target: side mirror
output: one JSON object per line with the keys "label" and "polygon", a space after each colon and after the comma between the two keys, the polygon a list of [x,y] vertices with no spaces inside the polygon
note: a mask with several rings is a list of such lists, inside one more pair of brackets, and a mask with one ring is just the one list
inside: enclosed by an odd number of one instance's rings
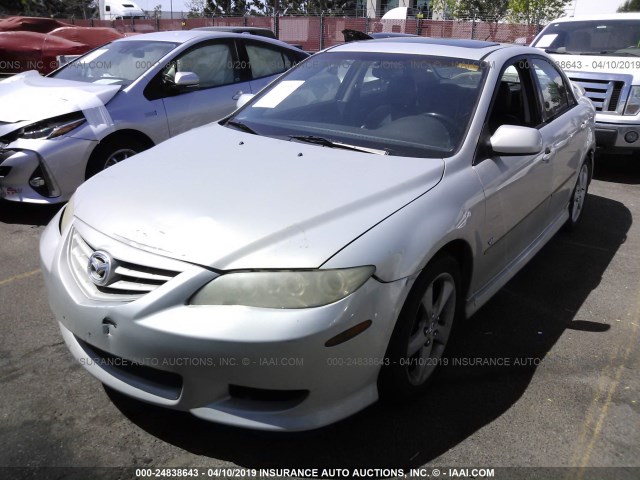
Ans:
{"label": "side mirror", "polygon": [[250,100],[255,96],[255,94],[245,93],[241,95],[240,95],[236,103],[236,108],[240,108],[243,106]]}
{"label": "side mirror", "polygon": [[194,87],[199,85],[199,79],[198,75],[192,72],[179,72],[175,74],[174,85],[180,89],[184,89],[188,87]]}
{"label": "side mirror", "polygon": [[537,129],[513,125],[502,125],[496,131],[489,141],[492,149],[496,154],[515,155],[533,155],[541,152],[543,148],[543,143],[542,136]]}

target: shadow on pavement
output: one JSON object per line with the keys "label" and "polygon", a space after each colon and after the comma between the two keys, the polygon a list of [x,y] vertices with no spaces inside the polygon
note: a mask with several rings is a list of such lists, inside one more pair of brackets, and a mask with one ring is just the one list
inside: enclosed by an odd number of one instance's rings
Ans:
{"label": "shadow on pavement", "polygon": [[50,205],[28,204],[0,200],[0,223],[11,224],[18,224],[40,226],[48,224],[49,222],[63,205]]}
{"label": "shadow on pavement", "polygon": [[625,240],[632,221],[630,211],[621,203],[589,194],[582,223],[571,233],[560,232],[519,274],[473,317],[459,328],[456,342],[449,347],[446,365],[425,393],[403,406],[373,405],[351,418],[316,431],[287,434],[250,431],[203,422],[186,413],[172,411],[144,404],[108,389],[107,393],[115,404],[132,422],[158,438],[195,454],[228,461],[247,468],[409,468],[422,465],[439,456],[505,413],[525,393],[536,369],[566,329],[577,329],[599,335],[609,329],[608,325],[576,318],[576,313],[598,283],[619,247]]}
{"label": "shadow on pavement", "polygon": [[640,184],[640,155],[613,155],[598,153],[595,158],[595,165],[594,178],[601,181],[634,185]]}

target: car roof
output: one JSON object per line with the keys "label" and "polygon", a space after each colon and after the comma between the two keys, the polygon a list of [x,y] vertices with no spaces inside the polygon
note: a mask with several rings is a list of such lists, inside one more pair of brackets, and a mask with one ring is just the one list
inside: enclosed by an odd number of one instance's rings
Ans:
{"label": "car roof", "polygon": [[268,38],[276,38],[274,32],[270,29],[265,27],[241,26],[208,26],[204,27],[197,27],[192,30],[205,31],[215,31],[224,32],[243,33],[247,33],[265,36],[269,35]]}
{"label": "car roof", "polygon": [[327,49],[333,52],[369,52],[419,54],[426,55],[458,57],[480,60],[495,50],[509,48],[524,48],[520,46],[475,40],[419,37],[393,37],[391,38],[377,39],[362,41],[352,42]]}
{"label": "car roof", "polygon": [[[155,32],[137,35],[116,40],[117,42],[126,41],[157,41],[176,42],[182,44],[193,41],[205,39],[226,38],[240,38],[247,39],[248,34],[219,31],[197,30],[194,29],[190,30],[182,30]],[[257,35],[250,35],[251,40],[274,44],[275,45],[287,47],[295,50],[299,50],[298,48],[279,40]]]}

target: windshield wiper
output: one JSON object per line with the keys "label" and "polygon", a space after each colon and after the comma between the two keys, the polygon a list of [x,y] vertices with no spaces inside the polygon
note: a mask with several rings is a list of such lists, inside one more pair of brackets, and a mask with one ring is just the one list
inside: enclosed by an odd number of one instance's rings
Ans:
{"label": "windshield wiper", "polygon": [[640,54],[629,52],[631,51],[617,50],[605,50],[598,53],[601,55],[624,56],[631,56],[635,57],[640,56]]}
{"label": "windshield wiper", "polygon": [[564,55],[577,55],[584,56],[595,55],[598,53],[596,52],[590,52],[570,51],[564,50],[548,49],[543,50],[547,53],[551,54]]}
{"label": "windshield wiper", "polygon": [[251,134],[257,135],[257,132],[247,125],[241,122],[232,120],[229,120],[224,124],[227,125]]}
{"label": "windshield wiper", "polygon": [[332,140],[322,137],[310,135],[294,135],[290,136],[290,140],[295,140],[299,141],[323,146],[331,148],[338,148],[361,152],[382,155],[388,155],[389,151],[358,146],[332,141]]}

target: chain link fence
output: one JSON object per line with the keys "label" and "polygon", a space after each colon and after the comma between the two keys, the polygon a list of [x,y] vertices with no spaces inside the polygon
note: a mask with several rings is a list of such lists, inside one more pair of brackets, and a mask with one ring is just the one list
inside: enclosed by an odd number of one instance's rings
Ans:
{"label": "chain link fence", "polygon": [[377,18],[339,17],[318,15],[320,16],[255,16],[195,18],[158,19],[101,21],[97,20],[59,19],[78,26],[95,27],[112,27],[124,33],[147,33],[157,31],[177,30],[208,26],[240,26],[263,27],[271,29],[280,40],[300,46],[305,50],[313,52],[344,42],[342,32],[345,28],[367,32],[394,32],[411,34],[428,37],[452,38],[528,44],[538,32],[540,27],[536,25],[518,24],[472,20],[430,20],[426,19],[384,20]]}

